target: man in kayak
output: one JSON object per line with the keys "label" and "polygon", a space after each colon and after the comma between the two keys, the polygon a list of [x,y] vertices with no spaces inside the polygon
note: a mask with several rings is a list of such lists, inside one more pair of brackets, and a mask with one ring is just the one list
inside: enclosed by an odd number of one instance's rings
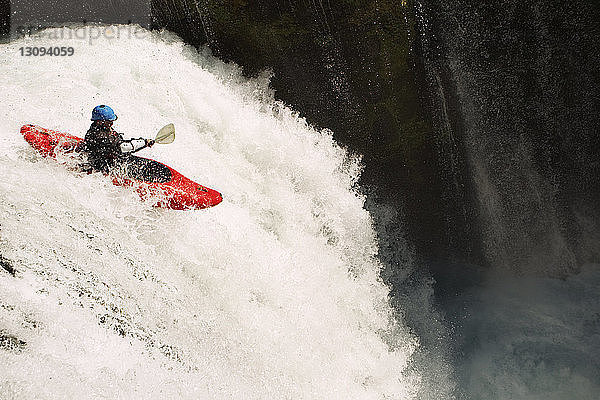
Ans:
{"label": "man in kayak", "polygon": [[141,138],[125,140],[121,133],[116,132],[112,127],[113,123],[117,117],[112,108],[106,105],[99,105],[93,109],[91,120],[93,121],[85,136],[84,140],[81,144],[79,150],[87,154],[88,162],[92,169],[106,173],[119,164],[126,162],[129,155],[147,147],[152,147],[155,142],[154,140]]}

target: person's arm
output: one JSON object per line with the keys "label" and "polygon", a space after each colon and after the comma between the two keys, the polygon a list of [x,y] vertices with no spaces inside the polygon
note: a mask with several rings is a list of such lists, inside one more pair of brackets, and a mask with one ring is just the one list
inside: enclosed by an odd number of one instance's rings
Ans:
{"label": "person's arm", "polygon": [[138,151],[143,149],[147,147],[151,147],[155,141],[147,139],[139,138],[137,139],[122,140],[120,144],[120,149],[123,154],[130,154]]}

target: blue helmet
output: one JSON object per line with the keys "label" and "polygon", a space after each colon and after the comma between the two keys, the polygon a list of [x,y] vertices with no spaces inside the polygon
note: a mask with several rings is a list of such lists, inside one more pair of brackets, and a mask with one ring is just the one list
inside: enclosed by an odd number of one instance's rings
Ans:
{"label": "blue helmet", "polygon": [[113,121],[117,119],[117,117],[112,108],[106,105],[100,105],[93,108],[91,120],[94,121]]}

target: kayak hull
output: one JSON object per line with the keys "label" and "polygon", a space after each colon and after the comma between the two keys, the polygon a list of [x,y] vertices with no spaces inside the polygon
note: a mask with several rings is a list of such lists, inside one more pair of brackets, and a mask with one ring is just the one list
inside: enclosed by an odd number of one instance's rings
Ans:
{"label": "kayak hull", "polygon": [[[112,183],[118,186],[131,187],[136,191],[142,200],[150,201],[157,207],[179,210],[203,209],[217,205],[222,201],[222,195],[217,191],[199,184],[184,176],[172,168],[157,161],[141,157],[132,156],[127,160],[127,165],[122,174],[111,174]],[[47,129],[34,125],[28,124],[21,127],[21,133],[26,141],[43,156],[56,158],[58,152],[65,153],[77,151],[79,145],[83,139],[69,134]]]}

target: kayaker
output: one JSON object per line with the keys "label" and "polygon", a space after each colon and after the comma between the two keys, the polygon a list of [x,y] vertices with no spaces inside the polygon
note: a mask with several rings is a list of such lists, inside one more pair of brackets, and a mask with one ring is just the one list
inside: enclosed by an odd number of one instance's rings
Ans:
{"label": "kayaker", "polygon": [[130,154],[154,145],[155,141],[151,139],[137,138],[139,139],[124,139],[122,134],[115,131],[112,126],[117,117],[112,108],[106,105],[99,105],[93,109],[91,120],[93,121],[85,136],[84,140],[81,144],[79,150],[87,154],[88,162],[92,169],[107,173],[118,164],[126,160]]}

